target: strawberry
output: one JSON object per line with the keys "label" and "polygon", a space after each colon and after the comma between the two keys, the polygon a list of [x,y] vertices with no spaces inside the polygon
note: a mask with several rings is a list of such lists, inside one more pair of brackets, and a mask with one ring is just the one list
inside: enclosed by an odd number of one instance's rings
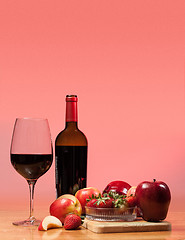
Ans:
{"label": "strawberry", "polygon": [[80,216],[79,216],[75,214],[70,214],[66,216],[64,222],[64,228],[67,230],[72,230],[78,228],[81,224],[81,220]]}
{"label": "strawberry", "polygon": [[[124,209],[126,208],[128,204],[127,203],[126,195],[119,195],[118,193],[110,191],[109,194],[108,192],[109,197],[114,199],[113,203],[113,207],[116,208]],[[105,197],[105,194],[104,195]]]}
{"label": "strawberry", "polygon": [[131,195],[127,197],[126,198],[126,202],[127,200],[128,207],[135,207],[137,205],[136,198],[136,197]]}
{"label": "strawberry", "polygon": [[107,196],[107,200],[106,198],[101,198],[103,199],[98,200],[97,205],[97,207],[102,208],[112,208],[113,206],[113,199],[112,199],[108,197]]}
{"label": "strawberry", "polygon": [[88,207],[96,207],[96,205],[97,199],[92,199],[88,201],[86,205]]}
{"label": "strawberry", "polygon": [[113,207],[113,203],[114,199],[109,197],[110,196],[103,196],[99,195],[98,197],[96,196],[92,196],[92,198],[87,199],[87,203],[86,205],[87,207],[102,208],[109,208]]}

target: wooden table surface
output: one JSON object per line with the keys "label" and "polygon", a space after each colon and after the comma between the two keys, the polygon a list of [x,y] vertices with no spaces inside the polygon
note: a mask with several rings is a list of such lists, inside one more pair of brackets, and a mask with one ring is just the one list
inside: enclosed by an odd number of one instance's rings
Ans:
{"label": "wooden table surface", "polygon": [[[131,240],[131,239],[135,240],[139,239],[146,240],[144,239],[151,240],[177,240],[175,239],[181,240],[185,239],[185,212],[169,212],[166,220],[172,223],[172,231],[152,232],[125,233],[117,233],[97,234],[90,231],[82,227],[78,230],[68,230],[68,231],[63,228],[59,229],[53,229],[46,231],[38,231],[36,227],[20,227],[12,225],[12,221],[23,220],[27,217],[27,211],[15,210],[8,209],[10,210],[0,210],[0,240],[8,240],[12,239],[17,240],[36,240],[40,239],[45,240],[49,239],[52,240],[58,239],[73,240],[73,239],[78,240],[85,240],[89,239],[94,240],[100,240],[124,239]],[[39,214],[37,211],[37,216],[41,219],[48,214],[40,209]]]}

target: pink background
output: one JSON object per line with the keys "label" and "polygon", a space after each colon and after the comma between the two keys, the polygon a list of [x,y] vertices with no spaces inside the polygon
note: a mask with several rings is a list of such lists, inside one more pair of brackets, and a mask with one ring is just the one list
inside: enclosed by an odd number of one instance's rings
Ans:
{"label": "pink background", "polygon": [[[52,138],[54,143],[57,133],[65,127],[65,94],[77,94],[79,98],[79,128],[86,134],[89,144],[88,167],[88,186],[93,186],[102,190],[112,180],[123,180],[133,185],[137,185],[142,181],[155,179],[165,181],[169,186],[172,193],[172,208],[179,208],[177,202],[185,196],[185,126],[184,97],[185,13],[185,0],[172,1],[166,0],[135,0],[131,1],[119,0],[84,0],[80,1],[72,0],[57,0],[53,1],[45,0],[19,1],[8,0],[0,2],[0,120],[0,131],[1,135],[0,154],[1,163],[0,174],[1,189],[0,206],[7,205],[28,206],[28,188],[25,181],[13,168],[10,163],[9,150],[14,122],[16,117],[47,117],[50,124]],[[43,204],[48,206],[55,198],[54,163],[50,171],[38,180],[35,194],[36,206]]]}

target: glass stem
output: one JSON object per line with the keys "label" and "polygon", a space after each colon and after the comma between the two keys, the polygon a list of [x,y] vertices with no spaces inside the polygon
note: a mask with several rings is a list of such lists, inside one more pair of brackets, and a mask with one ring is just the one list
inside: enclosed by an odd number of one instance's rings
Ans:
{"label": "glass stem", "polygon": [[35,220],[34,213],[34,188],[37,180],[27,180],[27,181],[29,185],[30,199],[30,210],[29,219],[33,221]]}

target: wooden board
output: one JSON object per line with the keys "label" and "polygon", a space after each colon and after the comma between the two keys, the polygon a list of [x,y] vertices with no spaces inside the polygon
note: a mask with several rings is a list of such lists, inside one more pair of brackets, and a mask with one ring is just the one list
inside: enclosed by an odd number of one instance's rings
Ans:
{"label": "wooden board", "polygon": [[166,221],[158,222],[148,222],[141,220],[142,221],[124,222],[110,222],[100,221],[96,221],[85,219],[83,225],[83,226],[93,232],[98,233],[106,233],[134,232],[144,232],[163,231],[170,231],[171,229],[171,225],[170,223]]}

